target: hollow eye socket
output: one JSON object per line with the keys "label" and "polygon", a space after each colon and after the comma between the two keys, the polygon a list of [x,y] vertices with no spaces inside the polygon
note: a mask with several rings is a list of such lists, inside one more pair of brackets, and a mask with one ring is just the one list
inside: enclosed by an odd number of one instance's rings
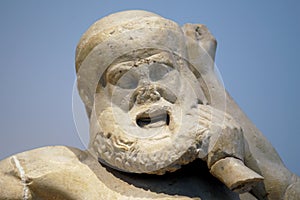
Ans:
{"label": "hollow eye socket", "polygon": [[116,85],[119,80],[128,70],[124,69],[119,69],[117,70],[113,70],[108,72],[107,77],[108,82],[112,84],[112,85]]}
{"label": "hollow eye socket", "polygon": [[132,70],[130,70],[128,71],[121,76],[116,83],[116,85],[120,87],[120,88],[127,89],[135,89],[137,87],[138,83],[138,81],[139,81],[137,77]]}
{"label": "hollow eye socket", "polygon": [[133,62],[129,61],[130,62],[123,62],[116,65],[111,66],[108,70],[106,74],[106,79],[110,84],[118,86],[125,89],[132,89],[138,86],[138,79],[132,67],[133,66]]}
{"label": "hollow eye socket", "polygon": [[168,75],[169,72],[173,70],[174,69],[164,64],[155,63],[149,66],[149,76],[152,81],[158,81],[164,78]]}

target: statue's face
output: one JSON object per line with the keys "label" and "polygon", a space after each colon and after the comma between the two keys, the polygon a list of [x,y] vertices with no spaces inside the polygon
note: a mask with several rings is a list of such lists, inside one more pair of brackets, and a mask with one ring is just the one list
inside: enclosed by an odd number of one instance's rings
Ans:
{"label": "statue's face", "polygon": [[183,59],[168,52],[162,51],[157,51],[153,54],[149,55],[148,51],[141,51],[131,60],[118,59],[109,66],[99,82],[95,98],[94,106],[91,123],[97,123],[99,128],[93,129],[91,134],[96,137],[92,138],[91,146],[97,150],[99,159],[109,164],[122,170],[134,172],[152,172],[168,166],[181,157],[195,141],[195,132],[197,132],[197,108],[198,104],[207,101],[200,91],[199,82],[188,66],[187,62]]}
{"label": "statue's face", "polygon": [[[127,125],[133,125],[139,129],[129,133],[137,137],[147,137],[152,136],[157,132],[172,131],[174,128],[173,116],[172,112],[174,112],[179,103],[179,98],[189,91],[182,90],[183,83],[180,77],[179,69],[171,55],[165,52],[161,52],[146,58],[134,60],[117,62],[112,64],[107,70],[105,76],[105,81],[106,87],[98,89],[105,91],[106,99],[102,98],[96,99],[96,103],[101,107],[105,105],[113,110],[120,124],[126,128]],[[118,117],[121,112],[127,116]],[[104,108],[100,108],[98,111]]]}

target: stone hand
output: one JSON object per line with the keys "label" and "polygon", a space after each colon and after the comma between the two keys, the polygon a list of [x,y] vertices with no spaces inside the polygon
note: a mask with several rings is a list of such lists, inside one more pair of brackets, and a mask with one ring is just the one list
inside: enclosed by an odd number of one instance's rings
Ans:
{"label": "stone hand", "polygon": [[201,136],[202,139],[207,141],[199,141],[200,145],[200,149],[198,149],[200,158],[206,161],[211,174],[213,175],[226,185],[230,189],[239,193],[248,192],[255,185],[264,178],[244,164],[245,148],[245,143],[242,129],[231,116],[224,112],[215,109],[209,106],[199,106],[200,113],[200,126],[207,128],[207,135]]}

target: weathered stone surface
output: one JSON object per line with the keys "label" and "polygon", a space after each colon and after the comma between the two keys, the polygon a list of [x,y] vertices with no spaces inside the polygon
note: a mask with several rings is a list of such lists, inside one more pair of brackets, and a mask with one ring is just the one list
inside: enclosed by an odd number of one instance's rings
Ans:
{"label": "weathered stone surface", "polygon": [[[113,169],[103,167],[98,161],[88,153],[73,148],[58,146],[45,147],[21,153],[8,158],[0,162],[0,177],[1,175],[0,199],[41,199],[46,200],[59,199],[63,200],[70,199],[102,199],[137,200],[160,199],[164,200],[179,199],[203,199],[199,197],[218,199],[238,199],[237,195],[231,192],[223,185],[211,176],[206,173],[199,173],[194,170],[207,170],[203,163],[195,163],[195,165],[181,171],[163,176],[149,175],[136,175],[119,172]],[[207,181],[215,186],[208,185]]]}
{"label": "weathered stone surface", "polygon": [[[80,40],[76,52],[76,67],[79,93],[85,105],[90,122],[90,143],[87,151],[66,147],[46,147],[14,155],[0,162],[0,199],[217,199],[296,199],[300,196],[299,177],[288,171],[271,145],[249,120],[225,90],[214,70],[214,61],[216,46],[216,41],[204,25],[194,24],[187,24],[182,27],[172,21],[146,11],[128,11],[110,15],[94,23]],[[236,192],[244,193],[239,196]]]}
{"label": "weathered stone surface", "polygon": [[222,181],[227,187],[236,192],[241,193],[247,192],[251,190],[254,185],[258,182],[264,179],[262,177],[256,173],[245,166],[241,160],[231,157],[226,157],[226,158],[218,160],[217,162],[213,164],[210,170],[211,173],[216,177]]}

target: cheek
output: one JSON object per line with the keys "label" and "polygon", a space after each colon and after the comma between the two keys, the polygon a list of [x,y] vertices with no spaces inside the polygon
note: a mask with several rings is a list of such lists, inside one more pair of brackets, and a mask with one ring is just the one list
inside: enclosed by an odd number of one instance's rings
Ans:
{"label": "cheek", "polygon": [[94,99],[94,110],[95,108],[94,112],[96,112],[98,114],[102,113],[105,109],[111,106],[111,104],[109,98],[107,94],[107,91],[106,91],[103,90],[99,91],[95,94]]}
{"label": "cheek", "polygon": [[130,105],[132,96],[133,96],[134,90],[135,89],[124,89],[117,86],[110,85],[108,86],[108,90],[110,101],[110,105],[112,106],[116,106],[121,108],[122,110],[127,111],[129,110],[132,105]]}
{"label": "cheek", "polygon": [[163,79],[157,82],[158,85],[163,88],[174,94],[178,95],[180,90],[181,90],[182,84],[181,78],[179,72],[176,70],[172,70],[174,71],[169,72],[167,76]]}
{"label": "cheek", "polygon": [[[199,100],[199,101],[203,102],[205,101],[205,97],[202,90],[201,84],[205,84],[205,82],[201,83],[200,81],[203,80],[199,78],[187,67],[186,68],[182,70],[180,74],[181,76],[181,93],[183,93],[183,95],[187,95],[188,94],[193,93],[193,95],[196,95]],[[199,76],[201,77],[200,74]]]}
{"label": "cheek", "polygon": [[97,113],[102,113],[106,108],[111,107],[114,105],[118,105],[122,104],[120,103],[126,94],[121,90],[117,87],[107,82],[106,87],[104,87],[98,88],[96,94],[95,92],[94,101],[95,108]]}

